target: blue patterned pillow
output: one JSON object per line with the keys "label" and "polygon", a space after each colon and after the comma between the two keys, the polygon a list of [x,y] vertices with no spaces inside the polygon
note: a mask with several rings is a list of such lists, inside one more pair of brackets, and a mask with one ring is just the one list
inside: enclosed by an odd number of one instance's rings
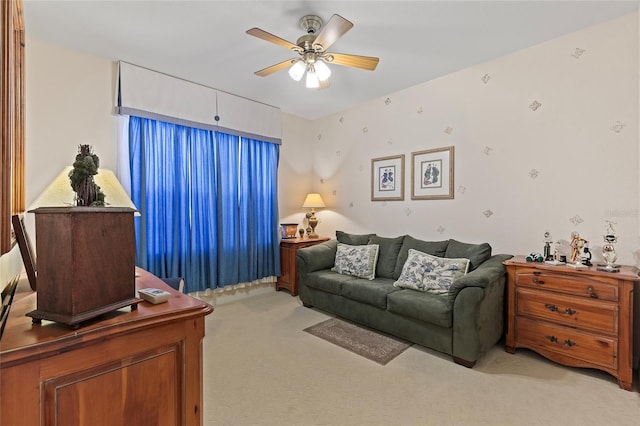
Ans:
{"label": "blue patterned pillow", "polygon": [[394,284],[395,287],[412,289],[422,291],[427,291],[440,294],[447,293],[453,282],[467,273],[469,266],[469,259],[452,259],[433,256],[413,249],[409,249],[408,257],[403,267],[402,272],[399,278]]}
{"label": "blue patterned pillow", "polygon": [[377,244],[355,246],[339,243],[338,242],[334,266],[331,270],[338,273],[346,275],[350,275],[371,280],[375,279],[375,272],[379,248]]}

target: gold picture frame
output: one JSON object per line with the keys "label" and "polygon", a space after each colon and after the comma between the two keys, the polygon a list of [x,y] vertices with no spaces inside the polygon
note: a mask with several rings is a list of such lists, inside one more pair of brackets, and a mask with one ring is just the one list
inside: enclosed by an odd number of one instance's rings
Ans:
{"label": "gold picture frame", "polygon": [[375,158],[371,160],[371,201],[404,201],[404,165],[405,155],[400,155]]}
{"label": "gold picture frame", "polygon": [[411,175],[412,189],[411,200],[427,200],[450,199],[454,199],[454,146],[420,151],[411,153],[412,159],[412,171]]}

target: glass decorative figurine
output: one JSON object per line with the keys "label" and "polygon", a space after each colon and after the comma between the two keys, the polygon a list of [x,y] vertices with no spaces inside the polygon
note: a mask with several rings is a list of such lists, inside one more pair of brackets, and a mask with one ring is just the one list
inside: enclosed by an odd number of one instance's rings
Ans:
{"label": "glass decorative figurine", "polygon": [[605,232],[604,239],[605,244],[603,245],[602,252],[603,257],[606,263],[603,265],[598,265],[600,270],[615,272],[619,271],[619,265],[614,264],[617,259],[617,255],[614,244],[617,242],[617,237],[611,221],[606,221],[608,225]]}

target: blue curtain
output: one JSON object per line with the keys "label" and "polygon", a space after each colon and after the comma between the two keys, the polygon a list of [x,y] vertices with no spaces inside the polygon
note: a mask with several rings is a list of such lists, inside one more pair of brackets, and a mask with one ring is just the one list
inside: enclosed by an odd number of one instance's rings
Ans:
{"label": "blue curtain", "polygon": [[250,281],[280,274],[279,243],[277,200],[277,171],[279,156],[279,146],[272,143],[131,116],[129,130],[130,162],[133,200],[140,210],[142,216],[136,221],[137,265],[161,277],[185,277],[186,291],[197,291]]}

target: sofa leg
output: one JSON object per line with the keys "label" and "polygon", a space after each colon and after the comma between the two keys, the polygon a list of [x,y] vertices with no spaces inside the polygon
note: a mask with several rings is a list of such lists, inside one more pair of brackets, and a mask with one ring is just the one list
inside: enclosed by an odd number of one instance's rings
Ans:
{"label": "sofa leg", "polygon": [[477,361],[468,361],[458,357],[453,356],[453,361],[457,364],[464,366],[468,368],[473,368],[476,362]]}
{"label": "sofa leg", "polygon": [[313,308],[313,305],[308,304],[303,302],[303,306],[307,308]]}

